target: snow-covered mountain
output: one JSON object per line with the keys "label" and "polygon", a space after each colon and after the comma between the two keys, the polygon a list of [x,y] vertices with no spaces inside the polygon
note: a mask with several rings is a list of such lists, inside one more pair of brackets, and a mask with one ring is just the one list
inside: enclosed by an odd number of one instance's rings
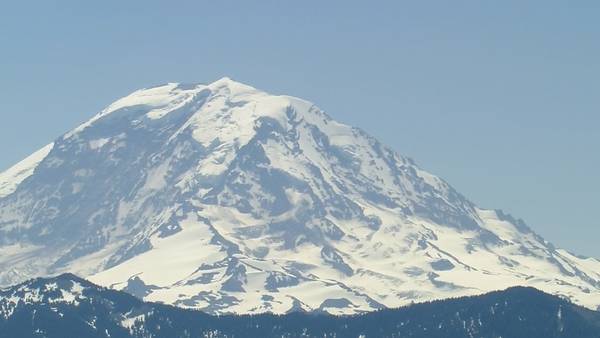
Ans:
{"label": "snow-covered mountain", "polygon": [[311,103],[298,98],[273,95],[225,78],[208,85],[171,84],[140,90],[117,101],[80,126],[0,175],[0,284],[9,285],[30,277],[72,272],[101,285],[123,290],[142,298],[217,313],[285,312],[297,309],[322,310],[334,313],[352,313],[434,299],[476,294],[517,285],[532,286],[594,309],[600,305],[600,260],[575,256],[546,242],[523,223],[500,211],[480,209],[441,179],[419,168],[413,161],[398,154],[360,130],[336,122]]}

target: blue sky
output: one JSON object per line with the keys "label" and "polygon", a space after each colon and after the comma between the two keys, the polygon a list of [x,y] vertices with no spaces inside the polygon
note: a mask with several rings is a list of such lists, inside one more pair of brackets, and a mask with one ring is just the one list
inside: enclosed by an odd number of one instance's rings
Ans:
{"label": "blue sky", "polygon": [[299,96],[314,102],[338,120],[364,129],[399,152],[414,158],[422,167],[441,176],[480,206],[502,209],[524,219],[535,230],[553,243],[579,253],[600,257],[600,222],[597,210],[600,181],[599,129],[600,77],[600,2],[596,1],[290,1],[89,1],[5,1],[0,11],[0,170],[5,169],[61,134],[83,122],[112,101],[136,89],[168,82],[210,82],[225,75],[271,92]]}

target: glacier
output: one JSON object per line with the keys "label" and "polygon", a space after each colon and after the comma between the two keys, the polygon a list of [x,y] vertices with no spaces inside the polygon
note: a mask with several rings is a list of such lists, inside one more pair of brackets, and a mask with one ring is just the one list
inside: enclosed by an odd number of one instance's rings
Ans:
{"label": "glacier", "polygon": [[83,124],[60,137],[30,157],[0,175],[0,286],[8,286],[29,278],[71,272],[104,286],[125,291],[142,299],[202,310],[211,314],[307,311],[323,311],[335,314],[351,314],[437,299],[480,294],[519,285],[534,287],[596,310],[600,305],[600,260],[575,255],[552,245],[519,220],[503,212],[479,208],[442,179],[420,168],[412,159],[404,157],[361,130],[335,121],[311,102],[290,96],[273,95],[225,77],[210,84],[168,84],[139,90],[115,102]]}

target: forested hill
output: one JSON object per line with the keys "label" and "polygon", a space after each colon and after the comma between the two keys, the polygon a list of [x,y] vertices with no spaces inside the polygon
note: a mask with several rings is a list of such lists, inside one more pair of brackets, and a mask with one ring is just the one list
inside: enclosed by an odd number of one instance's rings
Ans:
{"label": "forested hill", "polygon": [[211,316],[197,311],[181,309],[166,305],[144,302],[126,293],[102,288],[70,274],[66,274],[53,278],[32,280],[0,292],[0,338],[31,337],[63,338],[128,337],[329,337],[425,337],[429,338],[490,337],[525,337],[532,338],[571,337],[575,338],[600,337],[600,313],[577,306],[567,301],[531,288],[516,287],[479,296],[469,297],[418,304],[398,309],[388,309],[359,315],[338,317],[322,313],[310,313],[298,312],[282,315]]}

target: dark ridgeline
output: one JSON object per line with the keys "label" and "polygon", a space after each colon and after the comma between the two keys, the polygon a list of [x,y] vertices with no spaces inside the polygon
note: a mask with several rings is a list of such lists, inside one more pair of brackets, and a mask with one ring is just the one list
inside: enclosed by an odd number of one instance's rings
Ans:
{"label": "dark ridgeline", "polygon": [[[387,309],[361,315],[340,317],[319,313],[292,313],[285,315],[274,315],[212,316],[196,311],[182,309],[160,304],[144,302],[126,293],[99,287],[73,275],[67,274],[48,279],[36,279],[0,292],[0,338],[12,338],[45,337],[49,338],[142,337],[261,337],[407,337],[448,338],[471,337],[535,338],[570,337],[575,338],[600,337],[600,313],[582,308],[558,297],[549,295],[532,288],[517,287],[480,296],[468,297],[418,304],[398,309]],[[72,294],[76,284],[80,286],[77,290],[76,305],[64,294]]]}

